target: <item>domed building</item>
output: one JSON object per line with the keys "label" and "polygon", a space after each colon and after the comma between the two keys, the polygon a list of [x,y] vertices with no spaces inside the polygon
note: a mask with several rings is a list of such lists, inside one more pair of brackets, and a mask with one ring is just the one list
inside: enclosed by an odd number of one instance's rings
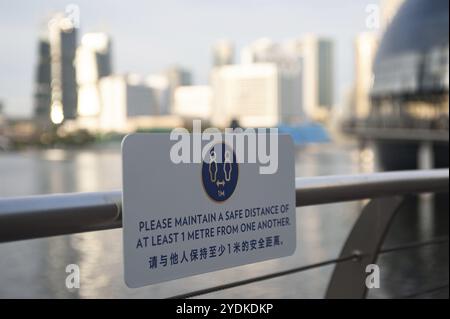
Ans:
{"label": "domed building", "polygon": [[373,66],[374,81],[371,93],[371,110],[367,122],[367,127],[392,132],[401,132],[398,139],[378,139],[376,143],[381,165],[386,169],[412,169],[418,167],[417,156],[419,144],[426,142],[430,143],[434,151],[434,167],[448,167],[449,92],[449,0],[408,0],[402,5],[383,35]]}

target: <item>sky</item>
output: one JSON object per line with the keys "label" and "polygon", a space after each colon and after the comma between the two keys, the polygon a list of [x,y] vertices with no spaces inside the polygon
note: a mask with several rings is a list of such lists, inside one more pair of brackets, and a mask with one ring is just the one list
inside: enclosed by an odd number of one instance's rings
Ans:
{"label": "sky", "polygon": [[239,49],[261,37],[267,37],[277,41],[301,37],[305,32],[333,38],[335,45],[335,103],[340,104],[347,89],[353,84],[353,40],[359,32],[370,31],[366,26],[366,6],[378,0],[239,0],[175,0],[155,1],[133,0],[83,0],[79,1],[43,0],[39,1],[19,0],[12,1],[0,0],[0,99],[3,103],[7,115],[13,117],[27,117],[33,113],[33,85],[37,60],[37,44],[44,25],[52,12],[64,11],[67,5],[78,5],[80,14],[80,33],[103,31],[111,35],[113,43],[113,65],[115,73],[131,72],[143,75],[161,71],[175,63],[192,71],[195,84],[206,84],[212,60],[210,48],[217,39],[225,38],[234,42],[236,49],[236,59],[239,60]]}

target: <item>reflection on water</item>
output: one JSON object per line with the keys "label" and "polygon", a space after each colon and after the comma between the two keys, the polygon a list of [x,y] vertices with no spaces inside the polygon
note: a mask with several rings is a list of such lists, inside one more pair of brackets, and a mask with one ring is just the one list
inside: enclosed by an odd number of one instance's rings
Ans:
{"label": "reflection on water", "polygon": [[[112,298],[116,297],[133,298],[163,297],[209,286],[269,273],[336,257],[357,216],[361,205],[360,201],[297,209],[297,250],[293,256],[210,273],[136,289],[130,289],[125,286],[123,278],[121,229],[0,244],[0,297]],[[121,163],[119,149],[117,145],[111,149],[94,149],[78,151],[51,150],[0,154],[0,196],[18,196],[34,194],[84,191],[105,191],[121,188]],[[380,259],[382,279],[382,289],[370,292],[369,297],[392,297],[448,280],[448,245],[436,247],[427,247],[394,255],[384,254]],[[309,176],[369,172],[374,170],[373,153],[369,148],[359,152],[353,145],[330,145],[326,144],[297,149],[296,176]],[[214,293],[209,297],[225,297],[322,298],[325,292],[333,267],[329,266],[313,270]],[[448,202],[443,214],[430,214],[436,204],[432,196],[427,195],[419,201],[411,199],[396,219],[387,239],[387,245],[434,237],[438,234],[448,234]],[[81,272],[81,288],[68,290],[65,286],[66,266],[72,263],[79,264]],[[448,296],[447,289],[443,295]]]}
{"label": "reflection on water", "polygon": [[[371,291],[371,297],[385,297],[408,296],[418,291],[425,291],[432,288],[448,284],[449,276],[449,248],[448,243],[411,249],[395,253],[382,254],[378,261],[385,266],[381,273],[381,285],[385,289]],[[433,196],[427,195],[410,198],[405,202],[394,220],[385,242],[385,247],[392,247],[403,243],[424,241],[439,237],[448,236],[449,228],[449,221],[448,216],[449,206],[448,195],[443,194]],[[448,298],[449,292],[448,288],[437,292],[424,295],[423,297],[443,297]]]}

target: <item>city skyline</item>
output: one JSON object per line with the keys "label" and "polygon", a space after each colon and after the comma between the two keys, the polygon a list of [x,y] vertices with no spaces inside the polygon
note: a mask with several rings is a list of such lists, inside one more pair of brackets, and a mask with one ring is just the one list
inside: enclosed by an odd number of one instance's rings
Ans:
{"label": "city skyline", "polygon": [[[172,123],[188,118],[194,118],[201,114],[203,118],[210,113],[213,125],[227,126],[225,122],[238,121],[251,126],[271,126],[283,123],[296,124],[310,120],[323,122],[328,120],[333,111],[334,65],[333,40],[310,35],[278,44],[267,38],[257,40],[242,49],[240,63],[233,64],[233,44],[228,41],[218,42],[212,51],[213,68],[210,75],[208,90],[199,89],[203,86],[192,86],[191,73],[181,68],[170,68],[163,74],[152,74],[146,82],[141,75],[122,75],[113,73],[111,38],[105,33],[87,33],[82,36],[78,46],[76,27],[78,20],[69,14],[57,13],[49,21],[49,33],[40,37],[39,63],[37,71],[35,118],[38,129],[48,130],[53,125],[68,124],[63,126],[70,130],[86,129],[92,132],[105,131],[124,132],[148,125],[155,120],[151,116],[172,115]],[[154,83],[152,76],[162,77],[166,85]],[[71,97],[77,92],[74,101],[66,98]],[[46,44],[47,50],[42,50],[42,44]]]}
{"label": "city skyline", "polygon": [[[102,3],[91,4],[84,1],[79,1],[81,33],[96,31],[106,31],[111,35],[114,45],[113,63],[118,73],[134,72],[144,75],[162,71],[169,65],[178,64],[191,70],[194,78],[193,84],[206,84],[211,66],[211,47],[219,38],[226,38],[233,42],[236,48],[235,59],[239,60],[237,53],[248,43],[266,35],[276,41],[299,37],[303,34],[310,32],[331,37],[336,43],[336,74],[334,78],[337,96],[334,104],[339,104],[344,90],[351,86],[353,78],[353,65],[352,40],[357,33],[365,30],[366,6],[372,2],[348,0],[338,7],[331,1],[319,1],[313,4],[296,3],[288,8],[282,4],[266,2],[245,2],[238,10],[234,7],[223,4],[212,6],[202,1],[192,1],[188,3],[173,1],[150,8],[148,4],[136,3],[132,6],[117,2],[105,7]],[[32,115],[32,104],[33,80],[35,73],[37,44],[41,26],[51,11],[64,11],[66,4],[50,1],[43,5],[19,2],[3,7],[0,14],[3,27],[0,32],[5,43],[0,54],[0,65],[3,71],[0,76],[0,98],[5,106],[5,113],[12,117]],[[178,36],[180,27],[193,35],[191,38]],[[13,10],[22,10],[21,15],[15,15],[14,21],[7,16]],[[356,19],[349,21],[345,15],[361,16],[360,22]],[[173,18],[172,25],[164,25],[168,16]],[[136,23],[130,24],[126,18],[132,15]],[[205,29],[200,22],[201,17],[209,27]],[[226,23],[233,17],[233,26]],[[11,33],[17,34],[17,37],[10,37]],[[263,24],[268,20],[274,24]],[[251,24],[244,24],[248,18]]]}

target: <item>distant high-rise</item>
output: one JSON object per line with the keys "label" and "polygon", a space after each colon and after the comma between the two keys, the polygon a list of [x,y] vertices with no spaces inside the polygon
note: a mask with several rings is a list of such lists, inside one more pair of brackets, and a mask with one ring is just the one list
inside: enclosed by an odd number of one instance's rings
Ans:
{"label": "distant high-rise", "polygon": [[273,63],[285,70],[294,70],[299,69],[301,72],[301,81],[297,81],[301,87],[295,88],[301,95],[301,103],[297,106],[302,108],[301,113],[306,118],[314,120],[323,121],[327,120],[334,103],[334,68],[333,61],[334,50],[332,40],[318,37],[313,35],[309,35],[299,39],[290,40],[284,43],[276,43],[266,38],[260,39],[245,47],[241,53],[241,60],[243,64],[262,63]]}
{"label": "distant high-rise", "polygon": [[370,93],[373,83],[373,66],[376,53],[378,49],[379,39],[388,27],[400,8],[406,0],[381,0],[381,14],[380,29],[373,32],[365,32],[358,35],[355,40],[354,51],[355,63],[354,82],[351,100],[351,110],[349,115],[356,119],[363,119],[368,116],[371,108]]}
{"label": "distant high-rise", "polygon": [[125,132],[132,131],[131,127],[133,120],[137,120],[140,118],[153,116],[159,114],[157,98],[154,91],[141,80],[138,76],[130,75],[113,75],[101,78],[99,85],[102,102],[105,107],[101,111],[99,117],[99,123],[98,130],[106,132]]}
{"label": "distant high-rise", "polygon": [[77,43],[77,31],[70,19],[59,13],[53,16],[48,25],[48,38],[39,40],[39,54],[35,96],[35,109],[36,115],[39,119],[56,124],[60,124],[66,119],[73,119],[76,117],[77,99],[77,91],[74,62]]}
{"label": "distant high-rise", "polygon": [[225,127],[229,126],[232,120],[238,120],[240,124],[246,127],[268,127],[297,120],[301,117],[301,79],[299,70],[282,68],[273,63],[251,63],[247,64],[225,66],[214,69],[212,74],[213,102],[213,110],[212,121],[214,125]]}
{"label": "distant high-rise", "polygon": [[168,77],[164,74],[150,74],[146,79],[146,83],[154,92],[157,99],[159,114],[164,115],[169,114],[170,110],[170,96],[169,81]]}
{"label": "distant high-rise", "polygon": [[107,34],[103,33],[88,33],[82,36],[81,44],[77,49],[75,62],[77,74],[78,94],[78,99],[77,114],[82,125],[95,127],[98,126],[98,116],[102,108],[107,106],[102,104],[99,87],[99,82],[102,77],[108,76],[112,74],[111,55],[111,41]]}
{"label": "distant high-rise", "polygon": [[4,113],[4,106],[2,101],[0,99],[0,150],[2,146],[1,139],[1,134],[3,134],[3,131],[6,125],[6,119]]}
{"label": "distant high-rise", "polygon": [[38,46],[38,54],[37,69],[35,81],[34,105],[35,117],[42,123],[48,123],[50,116],[51,92],[51,76],[50,45],[47,39],[40,39]]}
{"label": "distant high-rise", "polygon": [[175,100],[174,94],[177,87],[181,86],[192,85],[192,77],[190,72],[182,68],[177,66],[173,66],[166,70],[165,74],[167,78],[168,82],[169,96],[169,114],[173,110],[174,106]]}
{"label": "distant high-rise", "polygon": [[234,60],[234,47],[232,42],[227,40],[220,40],[215,43],[212,48],[213,60],[213,66],[215,67],[233,64]]}
{"label": "distant high-rise", "polygon": [[290,45],[293,50],[303,59],[302,65],[303,77],[303,83],[304,105],[305,111],[310,119],[323,121],[328,119],[334,103],[334,46],[332,40],[318,37],[313,35],[309,35],[299,40],[294,40]]}
{"label": "distant high-rise", "polygon": [[95,82],[102,77],[112,74],[111,51],[111,39],[107,34],[100,32],[95,33],[88,33],[83,35],[80,46],[77,48],[76,55],[76,59],[77,77],[78,83],[83,82],[81,83]]}
{"label": "distant high-rise", "polygon": [[260,38],[246,46],[242,49],[241,54],[241,63],[245,64],[254,63],[269,63],[267,62],[276,63],[279,59],[284,59],[285,55],[281,45],[272,41],[271,39],[267,38]]}
{"label": "distant high-rise", "polygon": [[76,117],[77,99],[77,91],[74,62],[77,43],[77,31],[70,19],[65,17],[61,14],[56,14],[49,23],[49,36],[51,64],[51,100],[50,117],[53,123],[57,124],[61,123],[64,119],[73,119]]}
{"label": "distant high-rise", "polygon": [[370,111],[370,92],[373,82],[373,74],[372,69],[375,56],[378,45],[378,36],[374,33],[363,33],[358,35],[355,41],[355,70],[354,91],[352,116],[359,119],[367,117]]}

